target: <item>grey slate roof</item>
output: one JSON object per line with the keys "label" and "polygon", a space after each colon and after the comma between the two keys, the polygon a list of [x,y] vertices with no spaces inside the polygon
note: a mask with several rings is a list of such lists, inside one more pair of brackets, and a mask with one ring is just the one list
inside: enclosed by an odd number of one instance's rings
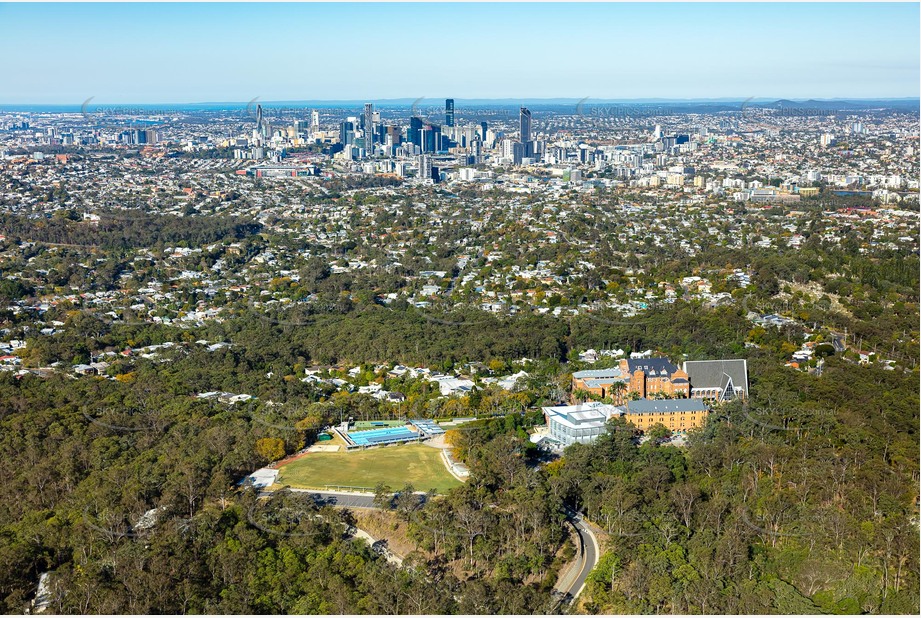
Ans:
{"label": "grey slate roof", "polygon": [[631,374],[640,368],[649,377],[665,377],[669,376],[678,370],[677,366],[673,364],[665,358],[659,357],[654,358],[642,359],[627,359],[628,369]]}
{"label": "grey slate roof", "polygon": [[706,411],[708,408],[701,399],[682,399],[660,400],[638,399],[627,402],[624,407],[628,414],[649,413],[660,412],[665,413]]}
{"label": "grey slate roof", "polygon": [[734,388],[744,390],[747,397],[748,388],[747,362],[743,359],[686,361],[683,365],[684,371],[688,374],[692,388],[716,388],[725,389],[731,377]]}

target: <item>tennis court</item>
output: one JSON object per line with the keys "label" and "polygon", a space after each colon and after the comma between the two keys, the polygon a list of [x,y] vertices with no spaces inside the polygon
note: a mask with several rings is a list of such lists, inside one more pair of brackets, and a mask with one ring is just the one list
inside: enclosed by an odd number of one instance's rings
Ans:
{"label": "tennis court", "polygon": [[401,427],[405,425],[405,421],[395,420],[380,420],[364,421],[360,420],[354,422],[354,430],[359,431],[395,427]]}

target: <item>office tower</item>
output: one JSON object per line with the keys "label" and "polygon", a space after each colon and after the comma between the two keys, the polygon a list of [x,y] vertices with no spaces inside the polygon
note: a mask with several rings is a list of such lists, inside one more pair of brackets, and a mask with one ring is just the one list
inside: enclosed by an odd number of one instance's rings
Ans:
{"label": "office tower", "polygon": [[455,126],[454,99],[446,99],[445,106],[445,116],[446,120],[445,122],[446,126],[451,127]]}
{"label": "office tower", "polygon": [[354,138],[354,124],[349,121],[344,121],[340,123],[340,129],[339,138],[341,143],[345,145],[350,145]]}
{"label": "office tower", "polygon": [[662,138],[663,134],[663,132],[660,125],[656,124],[654,129],[653,136],[653,140],[658,140]]}
{"label": "office tower", "polygon": [[530,111],[524,107],[520,107],[520,137],[519,141],[523,144],[525,144],[531,140],[531,124],[532,116]]}
{"label": "office tower", "polygon": [[402,140],[401,128],[393,125],[388,125],[385,132],[387,136],[389,136],[392,141],[393,145],[399,145]]}
{"label": "office tower", "polygon": [[436,152],[442,149],[442,141],[441,128],[436,125],[427,124],[422,127],[421,132],[420,139],[422,151],[426,153],[431,152]]}
{"label": "office tower", "polygon": [[410,119],[410,126],[408,134],[408,141],[413,144],[421,147],[421,134],[423,126],[422,120],[415,116]]}
{"label": "office tower", "polygon": [[481,132],[481,139],[484,143],[485,142],[487,138],[487,134],[488,126],[486,121],[482,121],[480,124]]}
{"label": "office tower", "polygon": [[313,110],[311,113],[311,126],[314,131],[319,130],[320,120],[320,115],[318,110]]}

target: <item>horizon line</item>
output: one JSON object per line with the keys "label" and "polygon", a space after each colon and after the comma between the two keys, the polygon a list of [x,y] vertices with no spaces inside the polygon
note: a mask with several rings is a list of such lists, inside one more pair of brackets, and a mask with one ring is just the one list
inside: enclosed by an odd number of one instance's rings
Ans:
{"label": "horizon line", "polygon": [[[917,101],[921,104],[921,96],[917,95],[908,96],[814,97],[746,97],[738,96],[716,97],[638,97],[632,98],[580,97],[421,97],[361,98],[325,99],[277,99],[261,100],[257,97],[248,101],[239,100],[191,101],[186,102],[168,101],[134,101],[93,103],[91,107],[100,107],[120,105],[203,106],[225,105],[244,106],[257,104],[261,105],[326,104],[360,104],[368,103],[402,105],[410,105],[424,101],[442,101],[452,99],[457,103],[504,103],[508,104],[523,103],[654,103],[731,103],[746,102],[759,103],[787,101],[801,103],[813,101],[826,103],[831,102],[885,102],[896,101],[900,102]],[[36,101],[26,102],[0,102],[0,106],[6,107],[27,106],[66,107],[82,108],[95,98],[91,97],[79,103],[56,103]]]}

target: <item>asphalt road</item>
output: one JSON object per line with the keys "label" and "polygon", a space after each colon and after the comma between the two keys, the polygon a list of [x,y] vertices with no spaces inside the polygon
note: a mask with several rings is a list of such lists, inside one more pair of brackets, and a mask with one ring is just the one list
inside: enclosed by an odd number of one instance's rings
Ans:
{"label": "asphalt road", "polygon": [[573,525],[579,537],[579,550],[576,571],[569,571],[561,578],[555,591],[558,601],[554,611],[562,604],[572,604],[583,590],[588,576],[597,564],[600,551],[595,537],[588,525],[584,522],[579,514],[570,512],[567,514],[569,523]]}
{"label": "asphalt road", "polygon": [[599,559],[599,549],[597,540],[587,524],[583,522],[581,516],[577,515],[570,518],[581,540],[581,556],[582,560],[581,569],[574,582],[566,592],[571,595],[573,602],[583,590],[587,577],[597,564]]}
{"label": "asphalt road", "polygon": [[292,489],[290,491],[308,493],[319,503],[338,507],[357,508],[375,508],[373,501],[374,497],[370,495],[330,492],[319,492],[311,490]]}
{"label": "asphalt road", "polygon": [[[557,590],[562,602],[569,603],[573,602],[583,590],[587,577],[598,563],[600,551],[597,540],[589,527],[578,513],[568,513],[568,519],[575,529],[580,539],[578,572],[575,577],[566,577],[572,581]],[[370,509],[375,508],[372,495],[332,492],[319,492],[314,490],[298,489],[290,489],[292,491],[308,493],[319,502],[339,507]]]}

